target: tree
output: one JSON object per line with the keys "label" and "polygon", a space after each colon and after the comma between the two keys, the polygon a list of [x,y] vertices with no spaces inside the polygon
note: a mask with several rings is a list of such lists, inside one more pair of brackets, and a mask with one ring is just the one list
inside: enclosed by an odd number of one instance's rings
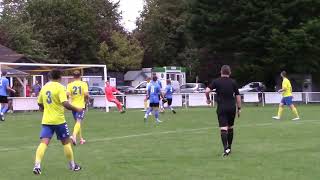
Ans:
{"label": "tree", "polygon": [[47,58],[48,52],[46,48],[45,49],[45,44],[37,40],[39,34],[34,33],[34,27],[32,23],[28,21],[28,17],[25,12],[26,1],[22,0],[5,0],[1,2],[0,7],[2,11],[0,15],[0,43],[21,53],[32,58]]}
{"label": "tree", "polygon": [[97,62],[96,52],[98,48],[97,37],[95,29],[94,13],[87,5],[85,0],[32,0],[28,2],[26,9],[31,21],[34,25],[36,31],[34,32],[41,34],[41,42],[46,42],[46,46],[49,50],[49,59],[57,59],[62,63],[74,63]]}
{"label": "tree", "polygon": [[148,0],[140,17],[137,23],[138,27],[135,32],[135,36],[140,40],[143,46],[145,51],[144,58],[144,65],[148,66],[180,65],[182,62],[177,57],[184,51],[186,46],[185,27],[186,18],[185,16],[186,4],[184,0],[178,0],[174,1],[168,0]]}
{"label": "tree", "polygon": [[108,67],[108,68],[114,71],[119,71],[124,72],[128,70],[137,69],[141,68],[141,64],[143,55],[143,50],[140,46],[138,41],[134,38],[130,39],[129,40],[127,36],[115,31],[113,31],[111,36],[111,40],[114,44],[112,46],[108,46],[107,42],[102,42],[100,45],[100,49],[98,53],[99,58],[102,62],[103,60]]}

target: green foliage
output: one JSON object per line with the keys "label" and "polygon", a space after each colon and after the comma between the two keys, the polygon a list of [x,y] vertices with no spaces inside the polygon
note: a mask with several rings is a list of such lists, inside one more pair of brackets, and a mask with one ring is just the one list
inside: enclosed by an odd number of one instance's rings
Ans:
{"label": "green foliage", "polygon": [[89,60],[94,63],[97,60],[95,55],[97,47],[97,35],[94,28],[95,23],[94,20],[93,11],[86,5],[86,1],[82,0],[33,0],[28,2],[28,5],[26,9],[32,22],[34,23],[36,31],[42,35],[41,41],[46,43],[46,45],[50,52],[50,59],[58,59],[62,62],[67,63],[83,63]]}
{"label": "green foliage", "polygon": [[[214,77],[218,76],[220,66],[224,64],[231,64],[235,74],[240,81],[245,83],[252,80],[266,81],[269,86],[273,86],[273,80],[280,70],[286,69],[291,73],[315,73],[320,67],[319,45],[320,41],[319,34],[320,1],[306,0],[289,1],[285,0],[267,0],[263,1],[253,0],[227,0],[223,1],[203,0],[180,0],[176,1],[158,0],[148,0],[138,24],[137,36],[144,46],[145,50],[144,62],[149,65],[182,65],[188,67],[188,62],[197,62],[197,68],[189,68],[192,74],[200,75],[200,80],[207,80],[209,76]],[[191,48],[197,52],[190,61],[187,57]]]}
{"label": "green foliage", "polygon": [[118,11],[119,3],[113,3],[109,0],[31,0],[27,1],[23,0],[4,0],[1,5],[2,9],[0,23],[0,43],[9,47],[32,58],[40,58],[63,63],[100,63],[97,56],[100,42],[106,41],[111,45],[111,32],[114,30],[124,32],[123,28],[119,24],[121,17]]}
{"label": "green foliage", "polygon": [[111,41],[113,42],[112,46],[108,46],[106,42],[102,42],[100,45],[100,49],[98,53],[99,59],[105,63],[109,69],[116,71],[119,71],[124,72],[128,70],[137,69],[141,68],[141,64],[143,56],[143,50],[140,46],[138,41],[134,38],[130,39],[125,35],[118,32],[114,31],[111,36]]}
{"label": "green foliage", "polygon": [[144,65],[148,66],[152,65],[156,66],[175,65],[181,64],[181,61],[177,58],[179,53],[181,53],[185,50],[186,44],[185,28],[186,10],[186,4],[184,0],[178,0],[174,1],[168,0],[151,0],[146,2],[145,8],[138,22],[138,28],[135,35],[141,41],[143,45],[145,50],[145,54]]}
{"label": "green foliage", "polygon": [[47,58],[48,52],[46,48],[44,43],[40,42],[38,39],[40,35],[34,32],[34,26],[31,22],[27,21],[28,17],[25,13],[24,9],[26,4],[24,0],[5,0],[1,2],[1,8],[2,10],[0,18],[0,31],[1,35],[0,39],[0,43],[13,49],[20,53],[25,54],[30,57],[37,58]]}

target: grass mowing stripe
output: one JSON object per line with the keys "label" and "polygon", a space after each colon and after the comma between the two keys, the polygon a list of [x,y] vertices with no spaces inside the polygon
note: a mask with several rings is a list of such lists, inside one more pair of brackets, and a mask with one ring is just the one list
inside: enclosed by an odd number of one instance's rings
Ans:
{"label": "grass mowing stripe", "polygon": [[[198,132],[204,130],[214,129],[218,129],[218,127],[202,127],[204,128],[187,129],[172,131],[168,131],[153,133],[147,133],[137,134],[122,136],[105,138],[97,139],[90,140],[90,144],[92,142],[98,142],[111,141],[121,139],[126,139],[131,138],[148,136],[153,135],[172,134],[180,133],[193,132]],[[30,149],[34,149],[37,147],[35,146],[22,146],[18,148],[0,148],[0,152],[16,151],[21,150]],[[257,123],[259,124],[247,125],[241,125],[236,127],[236,128],[253,127],[260,127],[277,125],[279,124],[271,123]],[[315,123],[320,121],[318,120],[305,120],[303,121],[295,121],[294,124],[305,124],[306,122],[311,123]],[[49,145],[52,146],[61,146],[57,144],[53,145]],[[292,123],[291,124],[287,123],[284,124],[287,125],[291,125]],[[292,121],[287,121],[290,122]]]}

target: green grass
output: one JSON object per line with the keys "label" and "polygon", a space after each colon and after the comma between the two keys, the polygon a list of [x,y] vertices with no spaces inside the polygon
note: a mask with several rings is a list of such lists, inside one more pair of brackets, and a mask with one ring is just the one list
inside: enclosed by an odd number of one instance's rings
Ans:
{"label": "green grass", "polygon": [[[197,179],[222,180],[320,180],[320,160],[319,139],[320,115],[319,106],[298,106],[302,119],[298,122],[292,122],[290,111],[286,109],[283,120],[279,121],[270,120],[278,108],[268,107],[250,107],[244,108],[241,118],[236,121],[235,139],[233,147],[233,154],[227,158],[221,158],[222,147],[214,109],[207,108],[179,109],[177,116],[170,113],[161,114],[161,118],[164,122],[160,125],[156,125],[151,117],[147,126],[143,122],[143,113],[137,110],[121,115],[115,112],[107,113],[91,110],[86,116],[84,127],[84,134],[87,140],[87,144],[74,147],[75,159],[84,169],[80,172],[72,172],[67,169],[67,163],[63,153],[63,148],[55,138],[45,154],[42,166],[43,175],[39,176],[32,175],[33,162],[36,148],[39,142],[40,123],[41,113],[19,113],[8,116],[6,121],[0,123],[0,179],[9,179],[16,180],[25,179],[70,180],[93,179],[132,180],[186,180]],[[68,111],[67,116],[70,129],[73,129],[73,122]]]}

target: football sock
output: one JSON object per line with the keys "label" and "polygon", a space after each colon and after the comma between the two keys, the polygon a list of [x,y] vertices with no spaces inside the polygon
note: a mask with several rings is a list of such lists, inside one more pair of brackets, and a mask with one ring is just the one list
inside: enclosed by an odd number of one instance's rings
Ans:
{"label": "football sock", "polygon": [[228,134],[227,130],[221,130],[221,138],[224,149],[225,151],[228,147]]}
{"label": "football sock", "polygon": [[148,105],[147,101],[144,101],[144,109],[147,110],[148,106]]}
{"label": "football sock", "polygon": [[299,116],[297,109],[295,107],[291,109],[293,110],[292,111],[296,117],[297,119]]}
{"label": "football sock", "polygon": [[69,143],[63,146],[64,148],[64,153],[66,157],[69,162],[74,164],[74,158],[73,151],[71,145],[71,143]]}
{"label": "football sock", "polygon": [[283,107],[279,107],[278,111],[278,115],[276,115],[280,118],[282,114],[283,110]]}
{"label": "football sock", "polygon": [[74,127],[73,135],[75,138],[78,134],[81,128],[81,126],[80,122],[76,122],[75,126]]}
{"label": "football sock", "polygon": [[149,107],[145,114],[145,117],[143,118],[148,118],[148,115],[154,110],[150,107]]}
{"label": "football sock", "polygon": [[157,110],[159,109],[155,110],[155,117],[157,121],[159,118],[159,110]]}
{"label": "football sock", "polygon": [[5,114],[7,112],[8,108],[8,104],[4,104],[6,105],[2,105],[1,112],[1,113]]}
{"label": "football sock", "polygon": [[40,169],[40,164],[45,152],[47,148],[47,145],[44,143],[40,143],[36,151],[35,165],[39,167]]}
{"label": "football sock", "polygon": [[228,129],[228,148],[231,149],[231,146],[232,144],[234,131],[233,128],[232,129]]}
{"label": "football sock", "polygon": [[79,132],[79,138],[82,139],[83,138],[82,133],[82,127],[80,125]]}

